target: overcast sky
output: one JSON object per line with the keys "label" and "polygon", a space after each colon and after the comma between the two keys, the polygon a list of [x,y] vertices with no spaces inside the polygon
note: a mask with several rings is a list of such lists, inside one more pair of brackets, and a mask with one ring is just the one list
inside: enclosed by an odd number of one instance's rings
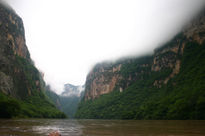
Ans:
{"label": "overcast sky", "polygon": [[185,24],[205,5],[205,0],[6,0],[23,19],[26,33],[26,40],[31,56],[34,61],[36,66],[45,74],[45,81],[50,84],[54,90],[58,93],[62,92],[63,86],[66,83],[70,83],[76,85],[81,85],[85,83],[86,76],[95,63],[106,60],[112,60],[126,56],[138,56],[147,53],[151,53],[153,49],[169,40],[182,29]]}

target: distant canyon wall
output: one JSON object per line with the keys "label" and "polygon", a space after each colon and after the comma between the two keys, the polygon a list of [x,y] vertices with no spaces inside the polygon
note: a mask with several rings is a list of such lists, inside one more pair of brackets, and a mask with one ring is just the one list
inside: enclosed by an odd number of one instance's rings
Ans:
{"label": "distant canyon wall", "polygon": [[[160,88],[162,85],[166,85],[169,81],[172,78],[180,72],[181,62],[181,56],[183,56],[185,46],[187,42],[193,41],[202,44],[205,40],[205,11],[202,11],[200,15],[195,18],[191,23],[187,25],[186,29],[179,34],[172,40],[165,45],[161,47],[157,48],[152,56],[148,56],[137,58],[130,59],[120,60],[114,63],[105,62],[97,64],[90,72],[87,77],[85,87],[85,94],[84,99],[86,100],[95,99],[99,97],[104,94],[107,94],[115,90],[122,92],[125,89],[134,82],[139,81],[144,79],[143,74],[149,74],[154,71],[155,72],[168,73],[162,78],[157,79],[153,82],[153,86]],[[135,63],[137,59],[138,63]],[[129,68],[125,67],[129,65]]]}

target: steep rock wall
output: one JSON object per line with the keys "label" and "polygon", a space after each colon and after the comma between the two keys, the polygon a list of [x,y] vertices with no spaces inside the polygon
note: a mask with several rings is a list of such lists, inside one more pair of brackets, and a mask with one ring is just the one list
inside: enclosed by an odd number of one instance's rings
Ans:
{"label": "steep rock wall", "polygon": [[87,77],[86,84],[87,89],[86,87],[85,99],[93,99],[98,97],[103,94],[106,94],[112,91],[115,87],[117,83],[121,78],[121,76],[117,73],[119,72],[121,68],[121,64],[114,66],[111,65],[113,64],[107,64],[103,63],[105,64],[99,64],[95,67],[93,71],[91,71]]}
{"label": "steep rock wall", "polygon": [[2,92],[7,95],[18,98],[24,98],[22,97],[30,96],[36,92],[42,90],[44,85],[42,78],[39,72],[32,63],[29,52],[26,45],[24,28],[22,20],[12,9],[8,8],[4,5],[0,3],[0,92]]}
{"label": "steep rock wall", "polygon": [[135,82],[139,82],[145,79],[147,74],[148,75],[155,73],[156,76],[158,72],[165,73],[164,76],[158,77],[157,76],[152,84],[155,87],[160,88],[168,83],[170,79],[171,79],[180,72],[181,63],[181,59],[183,55],[186,43],[193,41],[199,43],[197,44],[202,44],[205,40],[205,11],[202,11],[200,15],[195,18],[184,30],[169,42],[161,47],[157,48],[152,56],[148,56],[139,58],[121,60],[115,63],[105,63],[97,64],[91,71],[88,75],[86,80],[85,93],[85,100],[94,99],[99,97],[100,95],[107,94],[115,90],[122,92],[125,89],[130,85]]}
{"label": "steep rock wall", "polygon": [[0,25],[1,35],[0,37],[1,43],[7,44],[13,50],[14,54],[22,57],[28,59],[30,59],[30,57],[25,41],[25,34],[22,19],[13,11],[7,8],[6,8],[2,5],[0,5]]}

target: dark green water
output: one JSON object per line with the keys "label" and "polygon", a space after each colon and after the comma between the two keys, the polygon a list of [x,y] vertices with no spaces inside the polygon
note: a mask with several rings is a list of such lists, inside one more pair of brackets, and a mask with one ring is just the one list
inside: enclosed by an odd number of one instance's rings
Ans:
{"label": "dark green water", "polygon": [[62,120],[40,119],[20,119],[16,120],[0,120],[0,136],[48,136],[49,132],[55,131],[59,131],[63,136],[205,136],[205,121],[137,121],[115,120]]}

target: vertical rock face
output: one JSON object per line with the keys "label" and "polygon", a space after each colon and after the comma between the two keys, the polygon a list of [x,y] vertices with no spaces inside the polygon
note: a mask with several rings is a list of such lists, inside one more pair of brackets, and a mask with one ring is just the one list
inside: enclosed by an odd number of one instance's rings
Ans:
{"label": "vertical rock face", "polygon": [[175,75],[179,74],[181,65],[181,59],[183,55],[186,43],[193,41],[199,43],[197,44],[202,44],[205,40],[205,10],[199,16],[195,18],[195,20],[188,25],[185,30],[176,36],[175,38],[165,45],[155,50],[154,55],[150,56],[133,59],[120,60],[116,63],[105,63],[97,64],[91,71],[88,75],[86,80],[85,93],[85,100],[94,99],[99,97],[100,95],[107,94],[115,90],[122,92],[125,89],[130,85],[135,82],[145,80],[146,76],[152,73],[165,73],[163,76],[156,78],[152,84],[155,87],[160,88],[168,83],[170,79],[172,79]]}
{"label": "vertical rock face", "polygon": [[23,23],[20,17],[11,9],[5,6],[0,3],[0,118],[24,117],[29,118],[27,117],[38,118],[66,118],[65,114],[56,109],[56,107],[50,102],[48,97],[44,94],[45,90],[45,84],[40,73],[33,64],[28,51],[25,40],[24,29]]}
{"label": "vertical rock face", "polygon": [[22,57],[27,59],[31,59],[28,57],[30,57],[29,54],[25,41],[24,29],[22,20],[15,12],[10,9],[6,8],[1,4],[0,7],[0,28],[1,34],[1,43],[3,43],[9,46],[13,50],[14,54]]}
{"label": "vertical rock face", "polygon": [[188,39],[196,41],[200,44],[202,44],[205,39],[205,10],[203,10],[196,18],[195,16],[195,20],[189,24],[185,30],[184,29],[183,33],[186,37]]}
{"label": "vertical rock face", "polygon": [[12,78],[11,77],[6,75],[5,73],[1,72],[0,73],[0,89],[3,93],[9,95],[7,94],[12,94],[13,82]]}
{"label": "vertical rock face", "polygon": [[93,99],[98,97],[103,94],[106,94],[110,92],[115,88],[117,83],[120,79],[121,77],[118,72],[120,71],[122,65],[120,64],[114,65],[106,63],[102,63],[104,64],[99,64],[95,66],[95,68],[91,71],[87,77],[86,82],[85,99]]}
{"label": "vertical rock face", "polygon": [[86,82],[85,96],[85,100],[91,99],[95,99],[101,95],[109,93],[115,90],[122,92],[125,89],[134,82],[137,81],[144,80],[144,74],[149,74],[153,72],[172,71],[169,74],[162,78],[154,81],[153,86],[159,87],[160,88],[163,84],[167,84],[167,82],[177,74],[179,73],[180,69],[180,59],[178,59],[178,56],[183,54],[182,44],[176,37],[176,41],[173,43],[169,43],[168,47],[161,48],[155,51],[155,53],[151,56],[143,57],[141,58],[131,59],[120,61],[115,64],[108,63],[104,63],[96,65],[90,73],[88,74]]}
{"label": "vertical rock face", "polygon": [[0,92],[2,92],[7,95],[13,96],[14,97],[23,98],[23,97],[32,95],[35,91],[39,91],[42,90],[43,84],[42,79],[37,69],[34,67],[30,58],[30,55],[26,45],[24,28],[22,20],[12,9],[6,7],[2,4],[0,4]]}
{"label": "vertical rock face", "polygon": [[97,119],[135,119],[139,120],[144,119],[171,119],[175,120],[180,119],[205,119],[205,112],[204,108],[205,102],[205,79],[204,81],[205,73],[205,9],[200,15],[193,20],[185,29],[166,44],[156,49],[152,55],[129,59],[120,60],[114,63],[102,63],[95,66],[87,77],[84,100],[79,105],[76,114],[76,118]]}

